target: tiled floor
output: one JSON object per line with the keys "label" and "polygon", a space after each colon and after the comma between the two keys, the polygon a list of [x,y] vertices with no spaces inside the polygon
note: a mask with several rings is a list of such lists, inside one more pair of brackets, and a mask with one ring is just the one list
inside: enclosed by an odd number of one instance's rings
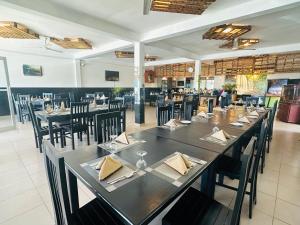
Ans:
{"label": "tiled floor", "polygon": [[[54,225],[51,201],[46,179],[42,156],[35,147],[33,137],[32,128],[30,122],[23,125],[18,123],[18,129],[1,133],[0,134],[0,225]],[[254,209],[253,219],[248,220],[248,200],[246,196],[243,208],[241,222],[242,225],[250,224],[263,225],[283,225],[287,224],[296,225],[300,225],[300,125],[294,125],[276,122],[274,128],[274,137],[271,146],[271,152],[267,155],[266,168],[263,175],[259,175],[258,186],[258,201]],[[134,115],[130,110],[127,115],[128,132],[133,132],[155,126],[155,108],[147,108],[146,113],[146,125],[140,127],[133,124]],[[229,190],[217,187],[216,192],[216,199],[225,204],[232,206],[234,201],[235,193]],[[91,200],[94,196],[81,184],[79,184],[80,203],[81,205]],[[150,224],[160,224],[160,216]]]}

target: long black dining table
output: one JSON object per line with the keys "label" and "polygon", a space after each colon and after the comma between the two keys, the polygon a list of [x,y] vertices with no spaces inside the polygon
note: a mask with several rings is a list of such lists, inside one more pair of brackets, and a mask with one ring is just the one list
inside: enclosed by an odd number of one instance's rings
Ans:
{"label": "long black dining table", "polygon": [[[148,152],[145,158],[148,166],[152,165],[172,154],[179,152],[195,158],[203,160],[207,162],[194,173],[189,175],[181,185],[176,185],[146,170],[143,175],[120,187],[110,192],[101,185],[98,180],[87,172],[82,165],[92,160],[111,154],[97,145],[92,145],[79,148],[76,150],[63,153],[64,158],[68,175],[70,200],[72,211],[76,210],[79,207],[77,179],[81,181],[103,204],[112,214],[120,218],[125,224],[132,225],[143,225],[149,223],[197,180],[201,176],[201,191],[213,197],[216,175],[214,170],[219,158],[235,145],[238,144],[240,139],[246,134],[253,135],[252,133],[269,111],[260,114],[259,117],[249,124],[242,127],[234,127],[229,123],[236,121],[240,113],[245,114],[245,111],[236,111],[230,110],[226,112],[215,112],[215,116],[209,119],[194,121],[189,125],[173,130],[157,127],[135,133],[131,135],[135,140],[142,140],[142,141],[116,153],[117,156],[134,166],[139,158],[137,152],[141,150]],[[226,145],[222,145],[199,139],[212,132],[213,126],[216,126],[237,137],[234,140]]]}
{"label": "long black dining table", "polygon": [[[54,139],[53,128],[53,123],[58,122],[56,123],[70,121],[71,117],[71,113],[70,108],[69,108],[64,111],[60,111],[60,110],[56,112],[48,113],[45,111],[36,111],[35,114],[38,120],[38,123],[41,123],[41,121],[44,121],[48,123],[49,130],[49,134],[50,140],[53,145],[55,145]],[[103,113],[108,111],[108,105],[97,105],[97,107],[89,107],[89,117],[93,117],[94,115]]]}

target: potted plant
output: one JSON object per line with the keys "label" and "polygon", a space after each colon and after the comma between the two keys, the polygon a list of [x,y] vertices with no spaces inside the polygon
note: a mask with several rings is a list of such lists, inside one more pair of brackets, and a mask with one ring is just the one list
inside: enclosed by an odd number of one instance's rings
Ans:
{"label": "potted plant", "polygon": [[118,97],[119,97],[121,92],[122,92],[123,89],[120,87],[114,87],[112,93],[113,91],[113,96]]}

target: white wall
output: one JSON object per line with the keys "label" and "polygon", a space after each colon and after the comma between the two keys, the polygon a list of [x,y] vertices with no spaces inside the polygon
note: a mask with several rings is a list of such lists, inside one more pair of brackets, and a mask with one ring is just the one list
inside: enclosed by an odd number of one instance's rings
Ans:
{"label": "white wall", "polygon": [[[0,52],[0,56],[8,58],[7,59],[9,76],[10,78],[11,87],[75,87],[75,63],[73,59],[60,58],[34,55],[1,51]],[[22,64],[37,65],[42,66],[43,76],[23,76]]]}
{"label": "white wall", "polygon": [[[133,65],[120,64],[107,62],[99,60],[90,60],[83,64],[85,65],[81,67],[81,77],[82,87],[115,87],[128,87],[133,87],[134,73],[134,69]],[[114,82],[110,81],[105,81],[105,70],[118,71],[119,71],[119,81]]]}

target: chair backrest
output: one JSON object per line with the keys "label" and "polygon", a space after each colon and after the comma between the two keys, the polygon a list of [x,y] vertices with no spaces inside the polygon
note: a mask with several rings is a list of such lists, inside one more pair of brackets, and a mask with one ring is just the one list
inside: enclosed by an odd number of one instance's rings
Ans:
{"label": "chair backrest", "polygon": [[157,106],[164,106],[165,104],[165,96],[163,95],[157,95],[156,98],[157,98],[156,102]]}
{"label": "chair backrest", "polygon": [[55,225],[70,225],[71,212],[70,207],[67,185],[66,175],[65,170],[64,158],[58,154],[54,146],[48,140],[44,140],[43,143],[44,160],[45,164],[47,177],[54,209],[55,219]]}
{"label": "chair backrest", "polygon": [[251,169],[251,171],[250,175],[252,180],[256,179],[257,177],[258,170],[259,164],[260,159],[263,152],[264,151],[265,151],[266,142],[267,130],[267,126],[268,120],[266,119],[262,122],[260,131],[259,136],[257,143],[257,149],[256,154],[253,165]]}
{"label": "chair backrest", "polygon": [[172,113],[172,106],[170,105],[166,106],[157,106],[157,125],[160,126],[164,125],[166,123],[171,119],[173,118]]}
{"label": "chair backrest", "polygon": [[97,140],[98,144],[103,143],[104,143],[110,140],[110,136],[113,135],[120,135],[121,133],[121,112],[119,111],[115,111],[117,112],[112,112],[101,114],[96,115],[96,120]]}
{"label": "chair backrest", "polygon": [[38,122],[36,118],[36,116],[34,112],[34,107],[32,103],[30,102],[26,103],[29,105],[27,106],[29,111],[29,114],[32,124],[35,134],[38,135],[40,131],[40,127]]}
{"label": "chair backrest", "polygon": [[42,93],[43,100],[44,99],[51,99],[49,100],[53,99],[53,93]]}
{"label": "chair backrest", "polygon": [[253,161],[254,149],[256,138],[257,137],[252,137],[244,152],[241,157],[241,163],[242,161],[239,183],[236,197],[234,206],[230,223],[230,225],[238,225],[240,220],[241,209],[242,207],[244,196],[249,178],[250,169],[252,165]]}
{"label": "chair backrest", "polygon": [[278,100],[276,100],[270,112],[269,113],[269,117],[268,130],[268,134],[271,138],[272,137],[273,131],[273,126],[276,113],[277,108]]}
{"label": "chair backrest", "polygon": [[120,110],[121,114],[121,128],[122,132],[125,132],[126,130],[126,107],[122,107]]}
{"label": "chair backrest", "polygon": [[94,101],[94,97],[82,97],[81,100],[81,102],[90,103],[92,103]]}
{"label": "chair backrest", "polygon": [[76,101],[75,98],[74,92],[69,92],[69,96],[68,94],[70,101],[71,102],[75,102]]}
{"label": "chair backrest", "polygon": [[191,101],[185,101],[183,107],[183,109],[184,115],[183,115],[185,120],[190,120],[190,122],[192,117],[193,111],[193,102]]}
{"label": "chair backrest", "polygon": [[86,93],[85,96],[87,98],[93,98],[94,99],[95,98],[95,94],[91,93]]}
{"label": "chair backrest", "polygon": [[59,99],[54,99],[52,100],[52,104],[53,108],[57,107],[60,108],[61,106],[62,101],[67,109],[68,108],[70,107],[70,100],[67,98],[57,98]]}
{"label": "chair backrest", "polygon": [[89,103],[81,102],[72,102],[71,105],[70,109],[71,111],[71,126],[78,125],[86,126],[88,125],[89,113]]}
{"label": "chair backrest", "polygon": [[108,107],[109,111],[120,111],[120,110],[123,106],[123,101],[121,100],[109,100]]}

